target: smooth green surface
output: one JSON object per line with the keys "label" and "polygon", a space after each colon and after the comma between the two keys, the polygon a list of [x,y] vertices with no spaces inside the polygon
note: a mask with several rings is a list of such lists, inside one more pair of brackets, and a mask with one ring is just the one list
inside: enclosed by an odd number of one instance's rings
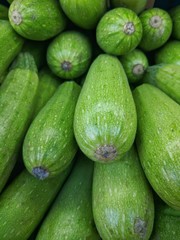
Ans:
{"label": "smooth green surface", "polygon": [[51,208],[47,216],[41,226],[37,236],[36,240],[57,240],[62,239],[60,240],[72,239],[83,240],[87,239],[92,240],[100,240],[100,238],[95,227],[93,218],[92,207],[92,184],[93,170],[94,166],[93,162],[86,157],[80,152],[76,161],[73,169],[70,175]]}
{"label": "smooth green surface", "polygon": [[32,56],[26,54],[22,56],[22,53],[20,58],[23,63],[26,57],[26,65],[24,69],[20,68],[15,68],[9,72],[0,88],[0,152],[0,192],[5,184],[14,166],[16,157],[20,148],[23,139],[31,120],[33,110],[35,103],[35,98],[39,81],[37,73],[34,71],[30,70],[32,62],[34,64]]}
{"label": "smooth green surface", "polygon": [[[131,10],[127,8],[115,8],[105,13],[98,23],[96,30],[96,39],[99,46],[104,52],[115,55],[123,55],[131,51],[137,47],[141,40],[142,36],[142,25],[140,20],[136,13]],[[125,28],[126,30],[128,32],[125,32]]]}
{"label": "smooth green surface", "polygon": [[180,66],[179,66],[175,64],[159,64],[155,65],[148,67],[144,76],[143,81],[154,85],[160,89],[164,92],[174,100],[178,103],[180,104]]}
{"label": "smooth green surface", "polygon": [[[23,157],[25,165],[29,172],[34,175],[38,178],[42,179],[46,177],[53,177],[61,172],[67,167],[73,159],[78,147],[75,140],[73,130],[73,120],[76,103],[79,95],[80,89],[79,85],[72,81],[68,81],[60,85],[52,97],[42,109],[38,114],[32,123],[26,135],[23,145]],[[34,174],[35,169],[37,170],[38,168],[43,169],[45,174],[39,175]]]}
{"label": "smooth green surface", "polygon": [[24,169],[9,186],[8,186],[0,197],[0,239],[5,240],[11,240],[9,239],[18,240],[26,240],[31,234],[35,229],[42,219],[52,202],[63,183],[69,173],[69,169],[65,170],[62,174],[55,178],[42,181],[35,178]]}
{"label": "smooth green surface", "polygon": [[59,0],[60,3],[63,10],[69,19],[76,25],[84,29],[92,29],[96,27],[96,25],[105,12],[106,12],[107,8],[106,0]]}
{"label": "smooth green surface", "polygon": [[39,83],[37,93],[37,98],[36,105],[34,111],[34,115],[35,117],[42,108],[48,101],[53,95],[59,86],[62,81],[62,80],[57,77],[50,71],[48,67],[43,67],[39,72],[38,77],[39,75]]}
{"label": "smooth green surface", "polygon": [[126,7],[132,10],[138,14],[144,10],[147,3],[147,0],[140,0],[136,1],[132,0],[111,0],[111,3],[112,7]]}
{"label": "smooth green surface", "polygon": [[56,37],[49,45],[47,51],[47,62],[52,72],[58,76],[65,79],[73,79],[79,77],[85,73],[88,68],[89,67],[92,55],[92,48],[91,43],[87,36],[84,34],[78,31],[65,31]]}
{"label": "smooth green surface", "polygon": [[43,0],[39,1],[33,0],[14,0],[9,8],[9,19],[11,24],[15,31],[25,38],[32,40],[42,41],[49,39],[53,37],[64,30],[66,26],[66,18],[61,9],[58,1],[54,0],[48,1],[50,0]]}
{"label": "smooth green surface", "polygon": [[131,51],[131,52],[120,57],[120,60],[122,64],[128,79],[130,83],[135,83],[140,82],[141,78],[142,79],[147,68],[149,66],[148,59],[144,52],[137,48]]}
{"label": "smooth green surface", "polygon": [[172,64],[176,64],[180,65],[180,41],[170,39],[167,43],[166,43],[159,49],[156,51],[155,56],[155,64],[164,63]]}
{"label": "smooth green surface", "polygon": [[[170,37],[172,32],[172,20],[170,16],[167,11],[164,10],[159,8],[151,8],[142,12],[139,16],[140,19],[142,24],[143,29],[143,33],[141,41],[139,45],[139,47],[143,49],[145,51],[151,51],[157,49],[165,44]],[[154,25],[152,27],[152,21]]]}
{"label": "smooth green surface", "polygon": [[150,240],[175,240],[180,239],[180,233],[179,229],[180,225],[180,211],[175,210],[170,207],[164,203],[162,202],[160,203],[155,203],[155,219],[154,223],[153,232],[150,238]]}
{"label": "smooth green surface", "polygon": [[138,123],[136,139],[136,143],[141,163],[147,178],[155,191],[160,197],[164,201],[174,209],[180,210],[180,160],[180,149],[179,145],[180,133],[180,105],[173,100],[163,92],[150,84],[144,83],[136,88],[134,91],[134,99],[136,104]]}
{"label": "smooth green surface", "polygon": [[95,165],[93,180],[93,194],[92,198],[94,219],[99,233],[103,240],[118,240],[122,239],[135,240],[144,239],[148,240],[152,231],[154,219],[154,205],[152,193],[149,185],[139,162],[135,148],[133,146],[124,157],[119,161],[113,163],[105,164],[96,162]]}
{"label": "smooth green surface", "polygon": [[90,67],[81,90],[76,106],[74,118],[74,131],[77,142],[81,150],[91,159],[95,161],[109,162],[110,161],[119,160],[130,148],[134,140],[136,131],[136,113],[135,106],[129,84],[123,68],[118,58],[112,56],[107,54],[101,54],[93,62]]}
{"label": "smooth green surface", "polygon": [[0,38],[0,75],[1,75],[6,71],[13,60],[20,51],[23,45],[24,41],[13,29],[10,24],[8,20],[0,20],[0,27],[1,31]]}
{"label": "smooth green surface", "polygon": [[173,23],[172,35],[174,39],[179,40],[180,40],[180,5],[177,5],[177,6],[171,9],[170,10],[169,12],[172,19]]}

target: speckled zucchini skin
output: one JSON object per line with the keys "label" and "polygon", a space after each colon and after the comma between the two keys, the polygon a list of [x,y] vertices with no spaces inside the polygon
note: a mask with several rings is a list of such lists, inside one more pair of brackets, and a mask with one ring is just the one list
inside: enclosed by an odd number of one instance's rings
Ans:
{"label": "speckled zucchini skin", "polygon": [[16,60],[13,69],[9,72],[0,88],[0,140],[0,192],[5,184],[13,168],[15,163],[15,159],[20,147],[25,134],[30,123],[34,107],[36,94],[39,81],[34,60],[32,56],[28,54],[20,54]]}
{"label": "speckled zucchini skin", "polygon": [[180,160],[180,140],[180,105],[173,100],[159,89],[151,85],[144,83],[136,88],[133,93],[137,111],[138,122],[136,142],[137,147],[141,163],[145,173],[151,185],[160,198],[170,206],[175,209],[180,210]]}
{"label": "speckled zucchini skin", "polygon": [[164,45],[171,35],[172,31],[172,20],[170,16],[167,11],[164,10],[159,8],[151,8],[142,12],[139,16],[140,19],[142,24],[143,29],[143,33],[141,41],[139,45],[139,47],[145,51],[151,51],[157,49],[162,46]]}
{"label": "speckled zucchini skin", "polygon": [[35,117],[42,108],[48,101],[53,95],[59,86],[62,81],[61,79],[56,76],[50,71],[48,67],[43,67],[39,72],[38,77],[39,75],[39,83],[37,93],[37,98],[36,105],[34,111],[34,115]]}
{"label": "speckled zucchini skin", "polygon": [[164,92],[174,100],[178,103],[180,104],[180,66],[179,66],[175,64],[159,64],[155,65],[148,67],[144,76],[143,81],[154,85],[160,89]]}
{"label": "speckled zucchini skin", "polygon": [[180,40],[180,30],[179,32],[180,26],[180,5],[178,4],[177,6],[171,9],[170,10],[169,12],[172,19],[173,23],[172,35],[174,39],[179,40]]}
{"label": "speckled zucchini skin", "polygon": [[94,165],[92,161],[88,159],[82,154],[80,153],[72,171],[63,188],[60,192],[57,198],[45,220],[42,224],[38,233],[36,240],[46,240],[53,239],[51,240],[79,239],[84,239],[101,240],[94,225],[92,210],[92,203],[91,199],[92,193],[92,185],[93,169]]}
{"label": "speckled zucchini skin", "polygon": [[93,2],[90,0],[59,0],[60,3],[63,10],[68,17],[73,23],[82,28],[87,29],[91,29],[95,28],[97,23],[107,9],[107,4],[105,0],[93,0]]}
{"label": "speckled zucchini skin", "polygon": [[48,1],[50,0],[43,0],[39,1],[33,0],[14,0],[11,4],[9,8],[9,20],[12,26],[16,32],[25,38],[32,40],[43,41],[55,36],[62,31],[63,31],[66,26],[66,20],[65,16],[62,11],[58,2],[58,1],[54,0]]}
{"label": "speckled zucchini skin", "polygon": [[32,123],[26,135],[23,145],[23,157],[25,165],[29,172],[39,179],[43,179],[49,177],[53,177],[57,175],[69,165],[73,158],[78,148],[77,144],[74,137],[73,128],[73,122],[74,112],[77,100],[81,89],[79,85],[72,81],[62,83],[55,93],[47,103],[38,114]]}
{"label": "speckled zucchini skin", "polygon": [[138,239],[148,240],[152,231],[154,219],[154,203],[151,189],[141,167],[135,148],[133,146],[121,160],[110,164],[103,164],[96,162],[95,164],[93,180],[93,193],[92,197],[93,209],[93,213],[96,226],[100,235],[103,240],[113,240],[117,239],[140,240]]}
{"label": "speckled zucchini skin", "polygon": [[154,223],[153,232],[150,238],[150,240],[174,240],[180,239],[180,233],[179,229],[180,223],[180,211],[175,210],[170,207],[163,202],[155,204],[155,219]]}
{"label": "speckled zucchini skin", "polygon": [[24,42],[23,38],[16,33],[11,26],[8,20],[0,20],[0,27],[1,31],[0,38],[0,75],[1,75],[6,71],[10,64],[16,56],[20,51],[22,47]]}
{"label": "speckled zucchini skin", "polygon": [[51,179],[46,180],[42,182],[35,178],[25,170],[17,176],[15,180],[8,186],[0,197],[0,239],[5,240],[11,240],[9,239],[18,240],[26,240],[31,234],[35,229],[40,222],[48,208],[51,204],[56,195],[63,183],[69,173],[69,169],[61,173],[58,177]]}
{"label": "speckled zucchini skin", "polygon": [[120,62],[116,57],[106,54],[100,54],[93,62],[88,72],[84,83],[76,106],[74,118],[74,131],[76,139],[81,150],[91,159],[95,161],[108,162],[118,160],[129,150],[133,143],[136,131],[136,113],[135,106],[132,95],[125,72]]}

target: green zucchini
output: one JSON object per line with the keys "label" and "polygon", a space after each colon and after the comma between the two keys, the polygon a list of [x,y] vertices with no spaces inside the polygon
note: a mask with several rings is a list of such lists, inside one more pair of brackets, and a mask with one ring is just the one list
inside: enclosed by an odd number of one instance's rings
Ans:
{"label": "green zucchini", "polygon": [[55,74],[61,78],[68,79],[72,79],[80,77],[83,73],[85,73],[88,68],[90,64],[92,53],[92,47],[90,42],[87,36],[84,34],[78,31],[65,31],[56,37],[49,45],[47,51],[47,61],[48,65],[50,68],[54,73]]}
{"label": "green zucchini", "polygon": [[5,5],[0,4],[0,19],[8,20],[8,7],[4,6]]}
{"label": "green zucchini", "polygon": [[156,240],[160,239],[165,240],[175,240],[180,239],[180,233],[179,229],[180,223],[180,211],[175,210],[170,207],[162,201],[155,203],[155,219],[154,223],[153,232],[150,238],[150,240]]}
{"label": "green zucchini", "polygon": [[27,132],[23,145],[23,155],[24,163],[29,172],[39,179],[43,179],[57,175],[67,167],[73,159],[78,147],[74,137],[73,128],[73,119],[76,102],[80,91],[80,86],[73,81],[69,81],[61,84],[58,88],[55,93],[47,103],[38,114],[35,118]]}
{"label": "green zucchini", "polygon": [[24,42],[24,39],[15,32],[11,26],[8,20],[1,20],[0,18],[0,27],[1,31],[0,38],[0,76],[6,71],[13,60],[21,50]]}
{"label": "green zucchini", "polygon": [[154,220],[154,203],[151,189],[142,169],[134,146],[133,146],[122,159],[123,160],[107,164],[103,164],[96,162],[95,164],[93,180],[93,190],[92,194],[93,212],[94,218],[97,229],[100,235],[103,240],[113,240],[117,239],[140,240],[138,239],[148,240],[152,232]]}
{"label": "green zucchini", "polygon": [[120,60],[122,64],[126,74],[129,82],[132,83],[139,83],[142,79],[148,66],[149,66],[148,59],[144,52],[137,48],[131,51],[131,52],[120,57]]}
{"label": "green zucchini", "polygon": [[43,41],[51,38],[55,36],[64,30],[66,26],[66,18],[57,0],[43,0],[39,1],[33,0],[14,0],[11,4],[9,8],[9,20],[12,26],[17,33],[23,37],[27,39],[39,41]]}
{"label": "green zucchini", "polygon": [[91,29],[95,28],[99,20],[107,10],[107,5],[106,0],[100,0],[102,1],[97,0],[93,0],[93,2],[90,0],[59,0],[60,3],[63,10],[69,19],[76,25],[84,29]]}
{"label": "green zucchini", "polygon": [[104,14],[98,23],[96,30],[96,39],[99,46],[105,53],[116,55],[123,55],[130,52],[131,51],[137,47],[141,40],[142,36],[142,25],[140,20],[136,13],[131,10],[132,9],[124,8],[116,8],[108,11]]}
{"label": "green zucchini", "polygon": [[154,61],[155,59],[155,64],[165,63],[170,64],[176,64],[180,65],[180,41],[174,40],[170,40],[166,43],[159,49],[155,52],[155,56]]}
{"label": "green zucchini", "polygon": [[167,203],[171,207],[180,211],[180,160],[180,123],[180,105],[159,89],[154,86],[145,83],[135,88],[133,92],[134,99],[136,104],[138,123],[136,139],[136,143],[141,163],[147,178],[155,191],[163,201]]}
{"label": "green zucchini", "polygon": [[109,162],[120,159],[131,147],[135,138],[137,122],[135,106],[132,95],[125,72],[118,58],[107,54],[100,54],[92,63],[87,74],[80,94],[77,103],[74,116],[74,132],[78,145],[87,157],[95,161],[105,162]]}
{"label": "green zucchini", "polygon": [[147,3],[147,0],[141,0],[137,1],[131,0],[111,0],[111,3],[112,7],[124,7],[128,8],[132,10],[138,14],[144,10]]}
{"label": "green zucchini", "polygon": [[59,194],[56,200],[52,206],[47,216],[41,226],[37,236],[36,240],[52,240],[79,239],[84,239],[101,240],[94,225],[91,196],[92,196],[92,185],[93,169],[94,165],[92,161],[87,159],[81,152],[70,175]]}
{"label": "green zucchini", "polygon": [[28,238],[38,225],[47,211],[66,178],[69,172],[69,167],[56,178],[46,180],[42,182],[35,178],[25,170],[22,171],[9,186],[8,186],[0,197],[0,239],[3,240],[11,240],[9,239],[18,240],[24,240],[28,239]]}
{"label": "green zucchini", "polygon": [[172,20],[168,12],[163,9],[154,7],[146,10],[142,12],[139,16],[140,19],[142,24],[143,30],[143,34],[139,46],[142,50],[147,51],[151,51],[157,49],[162,46],[167,42],[171,35],[172,31]]}
{"label": "green zucchini", "polygon": [[145,82],[154,85],[160,89],[168,95],[178,103],[180,104],[180,66],[179,66],[175,64],[156,64],[158,65],[154,65],[147,68],[143,80]]}
{"label": "green zucchini", "polygon": [[0,90],[0,142],[0,192],[5,184],[15,164],[15,158],[18,153],[25,134],[30,123],[32,116],[35,103],[36,95],[39,81],[37,73],[37,69],[33,58],[30,54],[26,53],[20,53],[14,62],[12,70],[8,74],[2,84]]}
{"label": "green zucchini", "polygon": [[169,13],[172,19],[173,25],[172,33],[172,37],[177,40],[180,40],[180,4],[170,9]]}
{"label": "green zucchini", "polygon": [[38,77],[39,75],[39,84],[37,94],[37,98],[36,105],[34,111],[34,115],[35,117],[38,113],[48,101],[53,95],[62,81],[62,80],[57,77],[50,71],[48,67],[43,67],[39,72]]}

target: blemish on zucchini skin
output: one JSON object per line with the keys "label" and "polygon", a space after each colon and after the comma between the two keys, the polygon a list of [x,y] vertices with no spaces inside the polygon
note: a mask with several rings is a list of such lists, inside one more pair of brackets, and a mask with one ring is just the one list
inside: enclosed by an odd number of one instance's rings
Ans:
{"label": "blemish on zucchini skin", "polygon": [[112,160],[117,156],[117,152],[116,148],[112,145],[105,144],[105,145],[98,147],[95,152],[95,157],[99,160],[103,160],[101,161],[107,162]]}
{"label": "blemish on zucchini skin", "polygon": [[138,218],[135,219],[134,224],[134,233],[138,234],[141,239],[144,239],[146,235],[147,229],[147,223],[145,221],[138,217]]}
{"label": "blemish on zucchini skin", "polygon": [[32,174],[37,178],[40,180],[44,180],[45,179],[49,176],[49,172],[44,168],[40,166],[38,167],[34,167],[32,170]]}

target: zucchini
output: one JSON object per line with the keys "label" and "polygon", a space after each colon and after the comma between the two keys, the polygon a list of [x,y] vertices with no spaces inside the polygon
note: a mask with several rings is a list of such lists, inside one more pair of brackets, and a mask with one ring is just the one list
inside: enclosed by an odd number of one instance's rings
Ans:
{"label": "zucchini", "polygon": [[170,40],[166,43],[159,49],[155,52],[155,64],[165,63],[170,64],[176,64],[180,65],[180,41],[174,40]]}
{"label": "zucchini", "polygon": [[111,3],[112,7],[124,7],[128,8],[132,10],[138,14],[144,10],[146,6],[147,2],[147,0],[141,0],[137,1],[131,0],[111,0]]}
{"label": "zucchini", "polygon": [[132,147],[125,156],[119,161],[108,164],[103,164],[96,162],[95,164],[93,180],[93,190],[92,194],[93,212],[95,222],[98,232],[103,240],[125,239],[132,240],[140,240],[138,239],[148,240],[152,232],[154,220],[154,203],[151,189],[142,169],[134,146]]}
{"label": "zucchini", "polygon": [[107,54],[100,54],[92,63],[87,74],[78,99],[74,116],[74,132],[78,145],[87,157],[95,161],[108,162],[118,160],[129,150],[133,143],[135,138],[137,122],[135,106],[132,95],[125,72],[118,58]]}
{"label": "zucchini", "polygon": [[28,238],[38,225],[47,211],[66,178],[69,172],[69,167],[56,178],[46,180],[42,182],[35,178],[25,170],[22,171],[9,186],[8,186],[0,197],[0,226],[1,224],[0,233],[0,240],[11,240],[9,239],[17,240],[24,240],[28,239]]}
{"label": "zucchini", "polygon": [[79,93],[80,93],[80,86],[73,81],[69,81],[61,84],[58,88],[55,93],[47,103],[38,114],[32,123],[28,130],[24,140],[23,147],[23,157],[24,163],[29,172],[39,179],[44,179],[49,177],[53,177],[61,172],[70,164],[76,153],[78,148],[77,144],[74,137],[73,128],[73,122],[74,112]]}
{"label": "zucchini", "polygon": [[39,41],[43,41],[51,38],[55,36],[64,30],[66,26],[66,18],[62,11],[62,10],[57,0],[43,0],[39,1],[33,0],[14,0],[11,4],[9,8],[9,20],[12,26],[17,33],[23,37],[27,39]]}
{"label": "zucchini", "polygon": [[148,59],[144,52],[137,48],[131,51],[131,52],[120,57],[120,60],[122,64],[126,74],[129,82],[132,83],[139,83],[142,79],[147,68],[149,66]]}
{"label": "zucchini", "polygon": [[80,153],[78,157],[70,175],[59,194],[56,200],[52,206],[47,216],[43,222],[38,233],[36,240],[53,240],[78,239],[86,239],[101,240],[94,225],[91,196],[92,196],[92,181],[94,164],[91,160],[87,159],[87,157]]}
{"label": "zucchini", "polygon": [[147,51],[151,51],[157,49],[162,46],[167,42],[171,35],[172,31],[172,20],[168,12],[162,9],[153,7],[142,12],[139,16],[140,19],[142,24],[143,30],[143,34],[139,46],[142,50]]}
{"label": "zucchini", "polygon": [[47,66],[41,69],[38,75],[39,77],[39,84],[37,94],[37,98],[36,105],[34,111],[34,115],[35,117],[38,113],[53,95],[62,81],[51,72]]}
{"label": "zucchini", "polygon": [[179,66],[175,64],[159,64],[148,67],[147,69],[143,79],[144,82],[149,83],[157,87],[167,94],[168,95],[174,100],[178,103],[180,104],[180,66]]}
{"label": "zucchini", "polygon": [[173,25],[172,33],[172,37],[177,40],[180,40],[180,30],[179,32],[180,26],[180,5],[178,5],[170,9],[169,13],[172,19]]}
{"label": "zucchini", "polygon": [[88,68],[90,64],[92,53],[92,47],[90,42],[87,36],[84,34],[78,31],[65,31],[56,37],[49,45],[47,51],[47,62],[49,67],[52,71],[55,74],[61,78],[68,79],[72,79],[80,77],[83,73],[85,73]]}
{"label": "zucchini", "polygon": [[136,13],[131,10],[131,9],[126,8],[122,8],[118,8],[112,9],[106,12],[102,17],[98,23],[96,30],[96,39],[99,46],[105,53],[116,55],[123,55],[131,51],[137,47],[141,40],[142,36],[142,25],[140,20]]}
{"label": "zucchini", "polygon": [[24,42],[24,39],[15,32],[11,26],[8,20],[1,20],[0,18],[0,27],[1,31],[0,40],[0,76],[6,71],[11,63],[21,50]]}
{"label": "zucchini", "polygon": [[149,84],[145,83],[135,88],[133,92],[134,99],[136,104],[138,123],[136,139],[136,143],[141,163],[147,178],[149,181],[152,187],[162,200],[168,204],[171,207],[180,211],[180,160],[180,124],[179,126],[180,118],[180,105],[159,89]]}
{"label": "zucchini", "polygon": [[106,0],[100,0],[102,1],[97,0],[93,0],[93,2],[90,0],[59,0],[60,3],[63,10],[69,19],[76,25],[84,29],[94,29],[96,26],[99,20],[107,10],[107,5]]}
{"label": "zucchini", "polygon": [[35,105],[36,95],[39,81],[37,73],[37,69],[33,58],[30,54],[26,53],[20,53],[14,62],[12,69],[7,75],[1,86],[0,91],[0,131],[0,192],[5,184],[15,164],[15,158],[19,151],[22,142],[28,127],[31,121],[34,107]]}

